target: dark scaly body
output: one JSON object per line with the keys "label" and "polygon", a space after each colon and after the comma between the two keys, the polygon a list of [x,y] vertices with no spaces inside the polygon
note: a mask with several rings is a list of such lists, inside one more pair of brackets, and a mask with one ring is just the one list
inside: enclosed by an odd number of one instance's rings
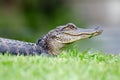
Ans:
{"label": "dark scaly body", "polygon": [[1,38],[0,39],[0,52],[4,53],[3,54],[7,52],[12,54],[15,55],[33,55],[38,54],[39,55],[41,53],[45,52],[42,48],[33,43],[30,43],[16,40]]}
{"label": "dark scaly body", "polygon": [[7,52],[14,55],[41,55],[43,52],[43,55],[47,55],[48,56],[52,54],[52,55],[56,55],[60,53],[61,48],[62,48],[69,43],[72,43],[78,40],[88,38],[95,36],[96,36],[102,33],[103,30],[98,28],[90,29],[84,29],[76,27],[74,24],[70,23],[62,26],[60,26],[52,30],[47,34],[38,40],[37,43],[32,43],[26,42],[15,40],[10,39],[0,38],[0,52],[4,54],[5,53]]}

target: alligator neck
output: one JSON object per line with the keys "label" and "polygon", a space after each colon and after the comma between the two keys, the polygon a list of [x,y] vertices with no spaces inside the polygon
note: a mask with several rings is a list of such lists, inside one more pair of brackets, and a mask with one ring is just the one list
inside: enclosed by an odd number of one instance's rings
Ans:
{"label": "alligator neck", "polygon": [[51,35],[48,35],[44,36],[40,39],[36,42],[38,43],[36,43],[37,47],[41,47],[43,49],[41,50],[45,50],[41,52],[46,53],[52,55],[56,55],[60,53],[62,47],[66,45],[64,44],[62,44],[58,42],[57,41],[52,39],[50,36]]}

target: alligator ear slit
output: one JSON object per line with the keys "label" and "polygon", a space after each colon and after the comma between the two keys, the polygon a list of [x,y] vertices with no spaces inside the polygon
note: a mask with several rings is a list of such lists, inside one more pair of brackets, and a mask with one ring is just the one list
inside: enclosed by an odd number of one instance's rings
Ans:
{"label": "alligator ear slit", "polygon": [[36,45],[40,45],[39,44],[42,40],[44,36],[41,37],[41,38],[36,41]]}
{"label": "alligator ear slit", "polygon": [[36,41],[36,45],[40,45],[39,44],[42,40],[42,38],[41,38]]}
{"label": "alligator ear slit", "polygon": [[36,41],[36,45],[38,45],[41,40],[42,39],[40,39]]}

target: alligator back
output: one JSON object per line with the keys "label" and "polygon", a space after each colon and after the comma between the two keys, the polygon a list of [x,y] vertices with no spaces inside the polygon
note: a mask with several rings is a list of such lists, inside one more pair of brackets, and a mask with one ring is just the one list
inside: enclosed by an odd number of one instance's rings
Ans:
{"label": "alligator back", "polygon": [[20,54],[26,55],[30,54],[34,55],[35,52],[36,54],[36,45],[33,43],[24,42],[16,40],[9,39],[1,38],[0,39],[0,52],[4,54],[4,53],[8,52],[15,55],[22,55]]}

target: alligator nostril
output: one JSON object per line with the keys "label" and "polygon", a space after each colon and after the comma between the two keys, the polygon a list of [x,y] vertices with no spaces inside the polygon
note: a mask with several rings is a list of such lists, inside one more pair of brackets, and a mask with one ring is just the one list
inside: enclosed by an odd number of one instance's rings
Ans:
{"label": "alligator nostril", "polygon": [[98,26],[94,29],[97,30],[101,27]]}
{"label": "alligator nostril", "polygon": [[97,33],[102,33],[103,31],[103,29],[99,26],[98,25],[95,29]]}

